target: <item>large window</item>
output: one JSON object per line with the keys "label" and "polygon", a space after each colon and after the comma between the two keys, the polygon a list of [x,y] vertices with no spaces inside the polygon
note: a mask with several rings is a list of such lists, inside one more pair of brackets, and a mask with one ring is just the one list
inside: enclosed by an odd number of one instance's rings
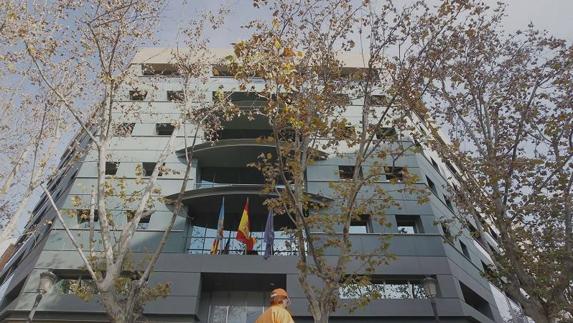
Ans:
{"label": "large window", "polygon": [[[193,254],[210,254],[212,245],[218,231],[214,228],[209,228],[198,226],[193,226],[189,239],[188,248],[188,253]],[[274,248],[273,255],[296,255],[297,248],[294,241],[291,236],[282,231],[275,231]],[[224,238],[219,247],[218,254],[245,254],[245,245],[236,239],[237,231],[224,230]],[[253,254],[263,255],[265,250],[265,244],[263,240],[264,232],[251,232],[251,236],[256,238],[256,242],[254,246]]]}
{"label": "large window", "polygon": [[171,123],[159,123],[157,124],[156,125],[156,133],[157,135],[166,136],[170,135],[174,132],[175,128]]}
{"label": "large window", "polygon": [[116,175],[119,167],[120,162],[106,162],[105,167],[105,174],[108,175]]}
{"label": "large window", "polygon": [[411,234],[422,233],[423,231],[420,219],[420,217],[416,215],[396,215],[397,229],[398,233],[403,234]]}
{"label": "large window", "polygon": [[399,181],[403,181],[404,179],[404,175],[407,171],[405,167],[385,166],[384,168],[386,179],[389,181],[394,181],[392,180]]}
{"label": "large window", "polygon": [[[77,210],[76,211],[76,215],[78,223],[79,224],[84,226],[89,227],[90,217],[90,209],[79,209]],[[98,222],[99,220],[99,216],[97,208],[95,211],[94,209],[94,222]]]}
{"label": "large window", "polygon": [[351,221],[350,227],[349,229],[349,233],[353,234],[362,233],[373,233],[371,216],[367,214],[363,214],[353,218]]}
{"label": "large window", "polygon": [[426,179],[429,187],[432,192],[436,195],[438,194],[437,191],[436,187],[434,183],[430,178],[426,176]]}
{"label": "large window", "polygon": [[368,285],[356,284],[349,284],[339,288],[339,297],[342,299],[357,299],[363,297],[371,297],[385,299],[423,299],[427,298],[422,285],[422,279],[419,279],[373,279]]}
{"label": "large window", "polygon": [[[353,179],[355,168],[355,166],[351,165],[340,165],[339,167],[338,165],[339,171],[339,178],[342,179],[349,179],[347,180]],[[359,171],[359,177],[362,177],[362,168],[360,168]]]}
{"label": "large window", "polygon": [[135,101],[142,101],[146,98],[147,94],[147,91],[144,91],[136,89],[134,90],[129,91],[129,94],[130,100]]}

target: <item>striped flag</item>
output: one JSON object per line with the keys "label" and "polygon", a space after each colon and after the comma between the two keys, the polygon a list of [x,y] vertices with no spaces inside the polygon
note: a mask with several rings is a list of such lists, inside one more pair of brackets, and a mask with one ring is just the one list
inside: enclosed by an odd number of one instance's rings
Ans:
{"label": "striped flag", "polygon": [[252,251],[256,240],[254,237],[251,237],[250,230],[250,225],[248,209],[249,205],[249,199],[247,198],[240,221],[236,236],[237,240],[245,244],[247,248],[247,252]]}
{"label": "striped flag", "polygon": [[210,253],[213,255],[217,253],[222,240],[223,240],[224,236],[224,212],[225,214],[224,207],[224,197],[223,197],[221,206],[218,219],[217,232],[216,238],[213,242]]}

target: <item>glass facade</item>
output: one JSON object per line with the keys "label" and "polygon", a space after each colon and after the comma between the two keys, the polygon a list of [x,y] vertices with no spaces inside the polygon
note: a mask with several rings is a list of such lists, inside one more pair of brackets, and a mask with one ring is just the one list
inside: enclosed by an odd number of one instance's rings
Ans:
{"label": "glass facade", "polygon": [[[217,230],[213,228],[209,228],[198,226],[193,226],[190,233],[187,250],[188,254],[210,254],[212,244],[216,237]],[[297,248],[294,240],[291,235],[281,231],[275,231],[274,247],[273,254],[286,256],[289,255],[296,255]],[[224,230],[224,240],[220,244],[218,254],[245,254],[245,244],[239,242],[236,238],[237,231]],[[263,240],[264,232],[252,232],[251,236],[256,238],[256,242],[254,246],[254,250],[258,255],[263,255],[265,250],[265,244]]]}
{"label": "glass facade", "polygon": [[427,297],[424,291],[421,279],[406,279],[404,280],[376,280],[367,285],[351,284],[339,288],[339,297],[342,299],[357,299],[364,296],[371,295],[383,299],[426,299]]}

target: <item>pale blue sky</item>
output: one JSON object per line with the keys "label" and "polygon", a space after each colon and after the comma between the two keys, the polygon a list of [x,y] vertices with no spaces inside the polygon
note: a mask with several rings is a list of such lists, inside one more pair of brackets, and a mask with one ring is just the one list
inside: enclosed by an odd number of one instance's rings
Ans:
{"label": "pale blue sky", "polygon": [[[232,43],[249,35],[239,27],[245,23],[255,18],[265,11],[253,8],[251,0],[187,0],[170,0],[163,14],[158,33],[158,47],[173,47],[177,42],[177,30],[191,17],[197,17],[199,12],[203,10],[215,10],[224,4],[231,9],[231,14],[226,20],[225,26],[218,32],[210,35],[211,47],[228,47]],[[511,31],[525,28],[531,21],[540,29],[545,29],[556,36],[573,42],[573,0],[508,0],[509,5],[507,11],[506,28]],[[494,5],[498,0],[486,0]],[[395,0],[398,2],[407,0]]]}

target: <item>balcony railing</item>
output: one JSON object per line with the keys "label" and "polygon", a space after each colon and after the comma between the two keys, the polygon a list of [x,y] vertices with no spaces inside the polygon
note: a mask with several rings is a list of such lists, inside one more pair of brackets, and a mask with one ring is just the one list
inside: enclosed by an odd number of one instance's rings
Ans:
{"label": "balcony railing", "polygon": [[[188,238],[187,253],[192,254],[210,254],[212,245],[217,233],[217,229],[195,226],[192,230],[191,236]],[[223,255],[227,254],[236,255],[246,255],[246,250],[245,245],[235,239],[237,231],[225,230],[223,239],[219,245],[217,255]],[[297,248],[295,243],[291,236],[281,231],[275,231],[275,237],[274,242],[273,255],[288,256],[297,255]],[[251,236],[256,238],[256,242],[253,249],[249,254],[258,255],[263,255],[265,251],[265,244],[263,238],[264,232],[252,232]]]}

